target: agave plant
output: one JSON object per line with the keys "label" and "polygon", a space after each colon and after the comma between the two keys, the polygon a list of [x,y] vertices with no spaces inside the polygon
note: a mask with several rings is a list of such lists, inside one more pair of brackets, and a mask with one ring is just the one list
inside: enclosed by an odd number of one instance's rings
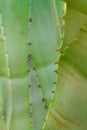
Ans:
{"label": "agave plant", "polygon": [[[86,61],[87,53],[87,47],[86,43],[87,39],[87,2],[83,2],[82,0],[66,0],[67,4],[67,11],[65,19],[64,18],[66,10],[66,6],[65,2],[58,0],[27,0],[23,1],[17,0],[0,0],[0,130],[54,130],[52,129],[59,130],[83,130],[87,129],[87,99],[86,95],[87,77],[87,59]],[[63,31],[64,22],[65,20],[65,28]],[[63,44],[61,43],[63,39]]]}

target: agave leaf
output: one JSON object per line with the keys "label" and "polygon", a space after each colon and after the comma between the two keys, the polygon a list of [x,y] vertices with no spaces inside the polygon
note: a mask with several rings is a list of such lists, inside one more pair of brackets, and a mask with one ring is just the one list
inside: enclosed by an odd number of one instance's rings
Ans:
{"label": "agave leaf", "polygon": [[80,11],[87,14],[87,1],[77,0],[63,0],[67,2],[68,6],[69,7]]}
{"label": "agave leaf", "polygon": [[2,114],[0,114],[0,130],[8,130],[6,126],[6,123],[4,122]]}
{"label": "agave leaf", "polygon": [[61,39],[61,31],[58,19],[57,10],[56,11],[55,1],[53,0],[36,0],[38,1],[32,0],[31,3],[31,11],[29,23],[30,22],[29,28],[30,26],[29,33],[29,45],[30,53],[29,57],[31,57],[30,60],[32,57],[32,64],[35,71],[36,72],[32,72],[32,69],[31,72],[30,76],[31,88],[31,102],[32,106],[31,110],[32,114],[32,119],[33,129],[36,130],[40,130],[45,119],[46,114],[48,110],[49,105],[53,94],[52,93],[54,89],[54,85],[56,81],[56,73],[58,65],[57,64],[57,58],[59,54],[59,51],[56,51],[56,49],[59,49],[61,45],[62,40]]}
{"label": "agave leaf", "polygon": [[7,77],[8,73],[7,72],[7,66],[5,52],[5,48],[4,39],[5,41],[4,33],[4,29],[2,23],[2,17],[0,13],[0,77],[5,76]]}
{"label": "agave leaf", "polygon": [[38,0],[36,1],[32,0],[31,7],[31,11],[30,22],[31,26],[30,27],[29,39],[32,45],[30,48],[30,52],[34,63],[36,68],[39,68],[37,69],[50,65],[48,64],[52,64],[57,58],[58,53],[55,52],[58,47],[60,46],[61,40],[57,39],[60,38],[60,27],[58,21],[56,9],[55,2],[54,0],[49,1],[47,0],[41,0],[43,1]]}
{"label": "agave leaf", "polygon": [[64,36],[64,29],[63,31],[64,27],[63,29],[65,23],[64,19],[66,11],[65,12],[66,8],[66,5],[64,1],[60,0],[55,0],[56,4],[56,6],[58,14],[59,21],[61,26],[61,30]]}
{"label": "agave leaf", "polygon": [[[9,130],[6,124],[5,119],[3,105],[3,95],[2,97],[3,91],[3,78],[0,78],[0,130]],[[9,103],[9,102],[8,101],[8,103]]]}
{"label": "agave leaf", "polygon": [[[29,114],[30,116],[29,97],[29,90],[28,71],[28,62],[27,58],[28,52],[28,26],[29,8],[29,2],[28,0],[22,1],[12,0],[14,1],[8,0],[3,0],[2,3],[0,10],[1,11],[5,33],[5,44],[4,44],[1,46],[5,45],[6,50],[5,53],[3,52],[2,51],[3,55],[7,55],[6,58],[6,64],[4,58],[2,58],[2,61],[4,62],[0,62],[0,64],[2,63],[2,70],[4,71],[3,74],[0,72],[2,76],[6,77],[7,74],[8,76],[8,84],[7,84],[4,82],[2,87],[4,88],[3,90],[4,92],[2,93],[6,94],[3,99],[4,99],[4,103],[6,103],[5,109],[6,107],[6,109],[4,113],[6,114],[5,116],[6,122],[8,129],[15,130],[24,130],[31,129],[31,124]],[[8,71],[6,71],[6,68],[8,68]],[[10,92],[6,92],[7,89]],[[8,100],[11,103],[7,103]],[[3,46],[3,51],[4,51],[4,47]]]}
{"label": "agave leaf", "polygon": [[[0,13],[0,130],[8,130],[5,122],[5,116],[4,115],[5,109],[4,105],[5,106],[3,98],[3,86],[4,88],[3,83],[5,82],[5,78],[2,77],[8,77],[8,69],[6,60],[6,56],[5,43],[4,44],[5,39],[4,34],[4,30],[2,20],[2,16]],[[0,0],[0,4],[1,6],[1,2]],[[9,105],[9,100],[8,103]]]}
{"label": "agave leaf", "polygon": [[31,68],[30,75],[30,84],[32,84],[32,86],[30,86],[30,92],[31,106],[31,118],[33,130],[34,128],[36,130],[38,128],[39,130],[42,126],[45,119],[46,114],[48,109],[45,108],[45,104],[46,105],[44,101],[44,98],[41,97],[44,95],[42,95],[38,80],[36,76],[36,75],[35,71]]}
{"label": "agave leaf", "polygon": [[[4,121],[3,112],[3,104],[2,91],[2,85],[0,81],[0,130],[7,130],[6,125]],[[1,77],[0,80],[1,82]]]}
{"label": "agave leaf", "polygon": [[[47,129],[54,130],[52,129],[59,130],[71,130],[69,129],[78,130],[83,130],[87,129],[87,57],[87,17],[86,10],[82,11],[82,9],[80,10],[79,2],[82,3],[83,1],[79,0],[78,5],[76,1],[75,9],[74,7],[75,1],[69,1],[68,6],[67,13],[65,21],[65,30],[64,43],[62,47],[62,51],[63,55],[62,54],[59,60],[59,66],[58,75],[57,86],[54,98],[54,100],[49,112],[48,119],[45,126],[44,130],[49,130]],[[81,8],[86,8],[83,6],[82,6]],[[71,7],[72,5],[72,9]]]}

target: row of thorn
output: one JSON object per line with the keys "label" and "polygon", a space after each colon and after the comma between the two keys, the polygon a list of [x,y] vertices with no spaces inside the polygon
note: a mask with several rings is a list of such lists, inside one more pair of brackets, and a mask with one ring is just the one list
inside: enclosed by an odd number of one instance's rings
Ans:
{"label": "row of thorn", "polygon": [[[50,108],[46,105],[46,101],[45,98],[40,99],[45,103],[44,107],[45,109],[49,109]],[[29,62],[30,60],[31,62],[32,58],[31,53],[30,55],[29,53],[27,57]],[[31,17],[30,17],[29,22],[31,25],[33,21]],[[32,121],[32,114],[34,113],[30,112],[30,113],[31,123]],[[64,22],[61,26],[61,29],[64,29]],[[60,52],[60,48],[58,48],[57,47],[56,52]],[[57,60],[54,64],[54,65],[58,65],[58,61]],[[30,46],[32,46],[32,43],[30,42],[27,44]],[[38,87],[41,89],[41,85],[39,83]],[[53,83],[55,86],[57,82],[55,81]],[[34,72],[36,69],[34,66],[33,68]],[[55,91],[53,89],[52,91],[53,95]],[[31,102],[30,104],[31,108],[33,104]],[[62,18],[63,19],[64,19],[64,15],[60,17]],[[55,70],[54,71],[57,75],[57,70]],[[33,86],[29,85],[29,89],[30,88]],[[61,40],[63,40],[63,36],[62,35]],[[38,76],[36,73],[36,78]],[[44,121],[46,122],[46,118]],[[33,124],[32,123],[32,125],[33,125]],[[41,128],[41,130],[42,130],[42,129]]]}

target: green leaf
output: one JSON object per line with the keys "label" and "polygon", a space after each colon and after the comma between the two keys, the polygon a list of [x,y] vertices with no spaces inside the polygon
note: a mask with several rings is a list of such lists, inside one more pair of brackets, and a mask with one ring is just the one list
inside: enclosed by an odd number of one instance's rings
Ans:
{"label": "green leaf", "polygon": [[[58,78],[57,83],[57,87],[55,93],[53,104],[51,106],[47,120],[44,130],[49,130],[47,129],[54,130],[52,129],[59,130],[71,130],[69,129],[78,130],[83,130],[87,129],[87,57],[87,14],[79,9],[79,2],[77,6],[77,1],[74,9],[74,7],[72,9],[70,5],[68,2],[67,16],[66,14],[65,23],[65,30],[64,43],[61,50],[62,54],[59,60]],[[72,5],[74,5],[74,3],[72,0]]]}
{"label": "green leaf", "polygon": [[[30,108],[29,103],[30,105],[29,96],[29,86],[28,67],[28,61],[27,57],[28,53],[28,27],[29,9],[29,0],[22,1],[12,0],[14,1],[8,0],[3,0],[1,4],[2,4],[0,10],[2,15],[2,19],[4,28],[5,42],[4,41],[5,51],[3,46],[3,49],[2,56],[7,58],[5,62],[5,58],[3,58],[2,59],[0,54],[0,60],[1,59],[3,60],[2,64],[0,63],[1,64],[3,69],[0,70],[2,70],[0,75],[4,77],[7,75],[7,79],[3,80],[3,84],[2,86],[4,95],[3,94],[4,104],[4,111],[6,123],[8,129],[15,130],[24,130],[31,129],[30,112]],[[2,44],[1,42],[0,45]],[[7,71],[6,69],[7,67]],[[6,83],[7,81],[7,85]]]}
{"label": "green leaf", "polygon": [[[30,52],[29,59],[33,58],[32,59],[32,65],[35,71],[34,73],[31,69],[30,77],[31,77],[30,83],[31,81],[31,101],[32,105],[31,109],[32,115],[32,119],[33,129],[36,130],[40,130],[42,127],[43,122],[44,124],[45,117],[48,110],[49,105],[51,101],[56,80],[57,73],[56,75],[57,67],[58,67],[57,62],[56,63],[59,53],[60,55],[59,51],[55,51],[60,48],[62,42],[61,37],[61,30],[60,25],[58,19],[57,11],[56,7],[55,2],[54,0],[36,0],[38,1],[32,0],[31,3],[31,12],[29,22],[30,22],[29,27],[29,45]],[[39,89],[38,87],[39,85]],[[35,74],[32,74],[33,73]]]}

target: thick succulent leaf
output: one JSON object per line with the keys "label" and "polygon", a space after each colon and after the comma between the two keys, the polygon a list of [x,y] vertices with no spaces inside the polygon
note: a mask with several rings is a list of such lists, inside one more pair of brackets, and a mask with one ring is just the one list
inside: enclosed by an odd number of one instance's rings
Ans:
{"label": "thick succulent leaf", "polygon": [[30,75],[30,84],[32,84],[32,86],[30,86],[30,92],[31,106],[31,118],[33,129],[37,130],[35,129],[39,128],[37,129],[40,130],[42,126],[45,119],[45,115],[46,115],[48,109],[45,108],[45,104],[46,105],[43,99],[43,95],[42,95],[38,80],[36,76],[36,72],[32,69],[31,68]]}
{"label": "thick succulent leaf", "polygon": [[66,1],[69,7],[80,11],[87,14],[87,1],[85,0],[84,1],[80,0],[63,0]]}
{"label": "thick succulent leaf", "polygon": [[[3,49],[3,54],[2,56],[6,55],[6,64],[4,58],[2,58],[2,61],[4,62],[0,62],[1,66],[2,64],[2,70],[3,70],[1,75],[5,77],[8,75],[8,79],[3,81],[3,85],[2,86],[3,90],[3,94],[7,94],[3,97],[4,101],[6,110],[4,110],[6,123],[8,128],[12,130],[24,130],[31,129],[30,115],[29,98],[29,89],[28,70],[28,63],[27,59],[28,51],[28,26],[29,8],[29,2],[28,0],[22,1],[12,0],[14,1],[8,0],[3,0],[2,3],[0,10],[2,15],[4,29],[5,39],[5,44],[2,45]],[[6,52],[4,49],[3,45],[5,45]],[[9,71],[6,71],[6,66],[8,70]],[[8,104],[8,100],[10,100],[9,102]],[[4,66],[5,66],[4,69],[3,66]],[[6,65],[7,62],[7,67]],[[1,42],[0,44],[1,46]],[[7,85],[6,83],[7,81]]]}
{"label": "thick succulent leaf", "polygon": [[8,130],[5,123],[3,119],[2,114],[0,114],[0,130]]}
{"label": "thick succulent leaf", "polygon": [[55,52],[58,47],[60,46],[61,40],[59,40],[60,36],[60,27],[58,22],[57,13],[56,9],[55,2],[54,0],[41,0],[43,1],[38,0],[36,1],[32,0],[31,7],[31,11],[30,24],[31,22],[29,37],[30,43],[33,45],[30,48],[30,52],[34,63],[36,68],[41,68],[53,63],[57,58],[58,53]]}
{"label": "thick succulent leaf", "polygon": [[[3,98],[2,98],[2,85],[0,84],[0,130],[7,130],[5,122],[4,122],[4,117],[3,117]],[[1,81],[1,78],[0,78],[0,81]],[[0,83],[1,83],[1,82]]]}
{"label": "thick succulent leaf", "polygon": [[8,75],[7,67],[6,58],[5,45],[4,41],[5,39],[4,34],[4,30],[2,20],[2,16],[0,13],[0,77],[4,76],[7,77]]}
{"label": "thick succulent leaf", "polygon": [[[59,60],[59,67],[58,74],[57,87],[55,93],[54,100],[49,112],[48,119],[45,126],[44,130],[49,130],[47,129],[54,130],[52,129],[59,130],[71,130],[69,129],[76,130],[86,130],[87,128],[87,57],[87,14],[84,12],[80,10],[78,10],[79,4],[79,2],[76,9],[76,7],[71,9],[71,5],[70,7],[68,3],[68,6],[67,13],[65,21],[65,30],[64,43],[62,47],[62,54]],[[73,0],[72,2],[70,2],[73,3],[74,6]],[[82,6],[82,8],[86,8],[84,7]]]}
{"label": "thick succulent leaf", "polygon": [[[6,58],[6,53],[5,44],[4,40],[5,42],[4,31],[2,20],[2,16],[0,13],[0,130],[7,130],[6,124],[4,119],[5,119],[4,113],[5,111],[3,96],[3,82],[5,82],[5,78],[2,77],[8,77],[8,70]],[[8,103],[9,105],[9,100]]]}
{"label": "thick succulent leaf", "polygon": [[65,2],[64,2],[61,0],[55,0],[56,4],[57,11],[59,19],[60,25],[63,26],[64,24],[64,17],[66,12],[65,9],[66,11],[66,6]]}
{"label": "thick succulent leaf", "polygon": [[[32,0],[31,5],[31,13],[29,21],[30,22],[29,29],[29,45],[30,52],[29,59],[31,59],[32,57],[33,67],[34,71],[35,69],[34,76],[32,76],[32,72],[30,75],[31,79],[31,100],[32,106],[31,110],[32,114],[32,121],[34,130],[40,130],[44,122],[47,111],[53,94],[52,94],[54,87],[54,86],[56,79],[56,73],[58,65],[57,64],[57,58],[59,54],[59,51],[55,51],[61,46],[62,39],[61,41],[61,32],[60,25],[58,19],[57,11],[56,7],[55,2],[54,0],[36,0],[38,1]],[[36,78],[36,82],[35,80]]]}

